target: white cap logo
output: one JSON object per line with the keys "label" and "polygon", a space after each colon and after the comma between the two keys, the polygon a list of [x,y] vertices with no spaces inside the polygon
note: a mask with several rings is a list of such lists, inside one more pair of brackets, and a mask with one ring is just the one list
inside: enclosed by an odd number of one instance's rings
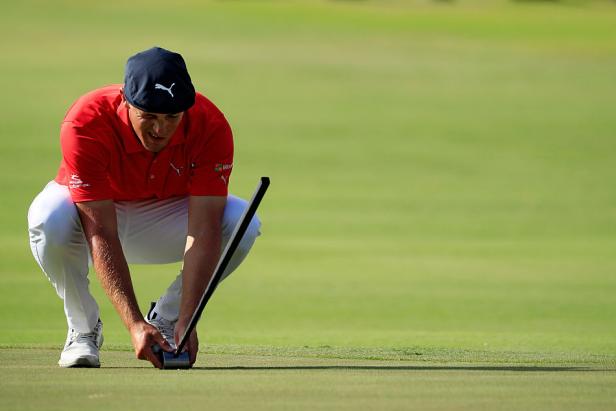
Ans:
{"label": "white cap logo", "polygon": [[168,87],[166,87],[159,83],[156,83],[155,85],[155,89],[160,90],[164,90],[168,92],[171,96],[173,98],[174,96],[171,90],[175,83],[173,83]]}

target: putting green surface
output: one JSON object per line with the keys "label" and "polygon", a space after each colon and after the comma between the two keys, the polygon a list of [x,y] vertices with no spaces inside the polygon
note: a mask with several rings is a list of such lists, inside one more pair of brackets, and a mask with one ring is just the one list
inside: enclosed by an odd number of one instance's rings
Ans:
{"label": "putting green surface", "polygon": [[452,409],[467,410],[486,409],[544,409],[548,410],[577,409],[609,410],[616,406],[616,399],[610,395],[616,382],[616,368],[607,369],[599,365],[551,366],[468,364],[450,363],[433,366],[424,362],[327,359],[294,357],[251,355],[247,349],[243,355],[203,354],[193,370],[157,370],[133,359],[130,352],[102,351],[102,369],[59,369],[51,364],[57,355],[56,351],[46,349],[0,350],[0,377],[3,381],[0,391],[5,409],[46,410],[86,409],[99,410],[119,409],[146,410],[167,407],[190,410],[215,409],[384,409],[424,409],[433,410]]}
{"label": "putting green surface", "polygon": [[[224,408],[614,409],[616,394],[616,299],[616,138],[616,7],[609,1],[522,2],[504,1],[182,1],[170,7],[168,2],[25,1],[3,5],[0,15],[0,114],[2,200],[0,204],[0,395],[0,409],[150,409],[178,404],[201,409],[201,404]],[[121,82],[126,57],[155,44],[182,52],[197,88],[219,105],[235,130],[236,156],[230,191],[248,198],[261,175],[269,175],[273,183],[260,209],[264,230],[247,261],[216,291],[199,326],[202,353],[196,371],[161,373],[132,358],[127,334],[92,274],[92,290],[100,303],[106,341],[100,370],[60,370],[55,364],[67,332],[61,304],[29,253],[25,217],[31,200],[54,175],[59,162],[58,129],[65,110],[78,96],[98,86]],[[139,301],[144,312],[179,272],[179,264],[164,266],[133,266],[132,273]]]}

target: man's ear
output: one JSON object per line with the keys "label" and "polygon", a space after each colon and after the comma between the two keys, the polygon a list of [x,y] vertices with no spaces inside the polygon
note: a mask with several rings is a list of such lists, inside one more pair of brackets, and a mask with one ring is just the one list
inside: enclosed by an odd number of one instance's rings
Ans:
{"label": "man's ear", "polygon": [[123,86],[121,89],[120,87],[120,94],[122,99],[122,103],[128,106],[128,103],[126,99],[125,98],[123,90]]}

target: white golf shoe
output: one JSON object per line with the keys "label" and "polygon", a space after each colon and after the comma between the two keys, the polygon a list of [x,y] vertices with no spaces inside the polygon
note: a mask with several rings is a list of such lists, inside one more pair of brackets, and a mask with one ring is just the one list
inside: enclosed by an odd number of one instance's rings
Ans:
{"label": "white golf shoe", "polygon": [[85,367],[96,368],[100,367],[99,356],[99,350],[103,344],[102,323],[99,319],[97,324],[93,331],[88,333],[79,333],[72,329],[69,330],[66,342],[58,363],[60,367],[68,368],[69,367]]}
{"label": "white golf shoe", "polygon": [[175,324],[177,323],[174,321],[170,321],[162,317],[155,309],[156,302],[152,302],[150,309],[146,317],[146,322],[153,326],[157,328],[162,335],[172,348],[176,347],[174,336]]}

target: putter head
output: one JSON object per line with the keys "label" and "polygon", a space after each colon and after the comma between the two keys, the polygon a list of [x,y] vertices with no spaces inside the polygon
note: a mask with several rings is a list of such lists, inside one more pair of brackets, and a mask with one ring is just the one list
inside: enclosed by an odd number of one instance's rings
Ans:
{"label": "putter head", "polygon": [[190,360],[188,352],[184,351],[177,355],[173,352],[167,352],[163,350],[157,344],[152,347],[153,352],[157,355],[163,366],[162,369],[190,369],[191,367]]}

